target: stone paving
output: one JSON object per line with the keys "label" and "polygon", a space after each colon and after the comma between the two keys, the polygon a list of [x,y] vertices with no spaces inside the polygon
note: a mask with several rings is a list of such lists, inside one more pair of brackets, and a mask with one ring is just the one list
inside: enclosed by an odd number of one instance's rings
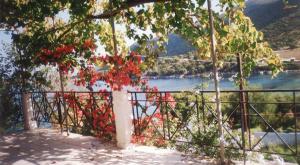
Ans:
{"label": "stone paving", "polygon": [[[210,164],[216,164],[212,159],[194,158],[185,156],[181,153],[177,151],[169,149],[161,149],[152,147],[133,145],[124,150],[119,149],[112,143],[100,141],[99,139],[89,136],[84,136],[72,133],[68,136],[59,132],[58,130],[48,129],[36,129],[38,130],[8,134],[6,135],[0,136],[0,165],[78,165],[145,165],[172,165],[195,164],[207,165]],[[256,162],[246,162],[250,165],[258,164],[279,165],[285,164],[289,165],[293,163],[287,163],[272,161],[264,161],[260,162],[254,161]],[[235,164],[243,164],[243,163],[235,160]]]}
{"label": "stone paving", "polygon": [[71,133],[69,137],[56,130],[43,129],[33,131],[16,133],[0,136],[0,165],[49,165],[53,164],[66,165],[94,165],[99,164],[103,165],[120,164],[147,164],[151,165],[172,164],[212,164],[206,161],[207,162],[185,159],[179,152],[169,149],[159,149],[154,147],[138,146],[131,146],[124,150],[118,149],[114,144],[106,142],[102,142],[98,139],[93,137],[80,135]]}

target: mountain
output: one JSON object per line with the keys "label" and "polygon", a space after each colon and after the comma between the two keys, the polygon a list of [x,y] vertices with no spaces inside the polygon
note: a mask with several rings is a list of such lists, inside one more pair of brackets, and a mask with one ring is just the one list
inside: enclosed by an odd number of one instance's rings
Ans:
{"label": "mountain", "polygon": [[[165,55],[170,56],[184,54],[191,51],[195,50],[195,48],[189,43],[181,37],[179,35],[173,34],[171,34],[168,36],[169,40],[168,44],[166,46],[167,54]],[[179,43],[181,44],[178,44]]]}
{"label": "mountain", "polygon": [[[166,46],[166,52],[168,53],[161,53],[162,56],[173,56],[187,53],[188,52],[195,50],[195,48],[189,43],[179,35],[175,34],[169,34],[168,37],[168,43],[164,46]],[[131,50],[135,50],[138,46],[138,44],[133,44],[130,48]]]}
{"label": "mountain", "polygon": [[263,32],[266,40],[271,46],[275,50],[291,49],[300,48],[300,0],[289,0],[289,5],[285,6],[281,0],[249,0],[246,4],[245,14],[250,17],[256,27]]}
{"label": "mountain", "polygon": [[[289,0],[289,5],[285,6],[282,0],[248,0],[246,3],[245,13],[252,21],[257,29],[263,32],[265,36],[266,41],[270,43],[271,47],[276,50],[287,49],[295,48],[300,47],[300,0]],[[187,53],[193,50],[195,50],[191,44],[178,35],[174,34],[169,34],[169,41],[166,46],[167,56],[171,56],[183,54]],[[135,44],[131,48],[133,49],[139,45]]]}
{"label": "mountain", "polygon": [[250,17],[254,24],[255,24],[256,28],[260,29],[270,24],[271,23],[275,22],[279,19],[287,15],[288,14],[284,9],[284,4],[282,0],[248,0],[246,3],[246,7],[244,13],[249,17]]}

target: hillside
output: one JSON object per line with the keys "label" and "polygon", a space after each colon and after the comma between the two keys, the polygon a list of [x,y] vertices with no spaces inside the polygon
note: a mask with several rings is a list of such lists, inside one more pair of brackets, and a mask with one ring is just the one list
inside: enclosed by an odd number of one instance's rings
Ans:
{"label": "hillside", "polygon": [[[282,1],[283,0],[249,0],[246,2],[245,15],[246,15],[251,18],[251,19],[256,27],[256,28],[261,29],[262,29],[268,25],[277,21],[283,17],[287,16],[289,14],[288,10],[285,10],[285,7]],[[289,3],[293,4],[298,3],[296,2],[300,0],[290,0]]]}
{"label": "hillside", "polygon": [[281,0],[249,0],[246,4],[245,14],[250,17],[256,27],[264,33],[266,41],[268,41],[274,50],[291,49],[300,47],[300,0],[289,0],[289,6],[285,6]]}
{"label": "hillside", "polygon": [[[176,34],[169,34],[168,39],[168,43],[166,43],[166,52],[168,53],[162,53],[159,55],[164,56],[173,56],[178,55],[185,54],[194,50],[195,50],[192,45],[185,40],[183,38]],[[138,44],[133,44],[130,48],[131,50],[135,50],[138,46]]]}
{"label": "hillside", "polygon": [[262,31],[265,35],[265,39],[269,42],[273,49],[277,50],[288,49],[292,49],[299,48],[300,46],[300,5],[297,6],[290,9],[290,10],[294,10],[290,14],[282,18],[275,22],[270,24],[262,29]]}
{"label": "hillside", "polygon": [[[270,44],[274,50],[278,50],[300,48],[300,0],[289,0],[289,5],[288,7],[283,4],[282,0],[248,0],[246,4],[245,14],[250,17],[257,29],[263,32],[265,36],[265,40],[270,43]],[[172,56],[176,55],[185,54],[195,49],[186,41],[178,35],[174,34],[169,34],[169,41],[166,46],[167,56]],[[133,49],[138,46],[136,44],[130,47]],[[165,55],[164,53],[160,55]]]}

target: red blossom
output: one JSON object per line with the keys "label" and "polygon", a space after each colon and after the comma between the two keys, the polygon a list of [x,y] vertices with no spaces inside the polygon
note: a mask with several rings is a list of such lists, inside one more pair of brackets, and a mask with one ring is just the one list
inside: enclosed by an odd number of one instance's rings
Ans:
{"label": "red blossom", "polygon": [[85,40],[82,47],[85,49],[89,49],[94,50],[96,49],[96,45],[93,41],[92,39],[89,39]]}
{"label": "red blossom", "polygon": [[141,71],[140,66],[142,61],[137,58],[139,56],[135,54],[133,56],[132,53],[128,56],[124,56],[126,57],[121,56],[121,55],[109,56],[108,55],[99,57],[92,56],[89,61],[91,63],[102,63],[106,65],[110,65],[112,66],[108,71],[104,72],[97,72],[94,68],[88,67],[80,69],[80,70],[77,76],[76,85],[85,85],[87,84],[83,81],[89,82],[90,86],[91,85],[95,84],[96,81],[103,81],[107,83],[105,84],[108,84],[112,90],[120,90],[125,86],[134,86],[138,85],[141,81],[142,72]]}
{"label": "red blossom", "polygon": [[55,49],[54,55],[55,53],[60,55],[65,54],[69,54],[73,53],[74,49],[74,46],[70,45],[62,45],[58,47]]}
{"label": "red blossom", "polygon": [[[115,136],[115,121],[113,112],[109,103],[109,99],[105,99],[107,98],[107,93],[95,93],[83,94],[85,93],[75,95],[74,93],[72,94],[65,94],[64,97],[65,98],[69,113],[76,113],[75,117],[77,117],[75,121],[79,121],[79,125],[83,123],[81,122],[80,122],[83,117],[89,120],[92,120],[92,128],[96,135],[100,137],[111,137]],[[102,101],[100,102],[98,101],[94,102],[94,97],[100,97]],[[60,96],[56,93],[56,97]],[[99,106],[95,106],[96,103]]]}

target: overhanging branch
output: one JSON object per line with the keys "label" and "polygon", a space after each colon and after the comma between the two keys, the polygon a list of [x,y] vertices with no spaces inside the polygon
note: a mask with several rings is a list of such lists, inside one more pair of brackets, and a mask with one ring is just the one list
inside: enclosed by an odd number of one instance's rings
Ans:
{"label": "overhanging branch", "polygon": [[98,15],[91,15],[86,18],[91,19],[108,19],[116,15],[122,11],[123,10],[140,5],[148,3],[161,3],[170,1],[172,0],[127,0],[121,4],[119,8],[112,10],[106,11]]}
{"label": "overhanging branch", "polygon": [[47,31],[45,34],[51,32],[67,28],[68,27],[72,27],[77,24],[85,21],[89,19],[108,19],[116,15],[122,11],[123,10],[133,7],[143,4],[150,3],[158,3],[169,2],[172,0],[127,0],[127,1],[122,3],[122,4],[119,8],[112,10],[108,10],[98,15],[89,15],[85,18],[81,20],[56,28],[53,28]]}
{"label": "overhanging branch", "polygon": [[60,30],[67,29],[63,34],[64,35],[70,31],[74,26],[85,21],[95,19],[108,19],[115,16],[116,15],[122,11],[127,9],[133,7],[144,4],[151,3],[160,3],[169,2],[172,0],[127,0],[120,5],[120,7],[112,10],[108,10],[98,15],[89,15],[85,18],[59,27],[49,29],[49,30],[43,33],[44,34],[46,34]]}

